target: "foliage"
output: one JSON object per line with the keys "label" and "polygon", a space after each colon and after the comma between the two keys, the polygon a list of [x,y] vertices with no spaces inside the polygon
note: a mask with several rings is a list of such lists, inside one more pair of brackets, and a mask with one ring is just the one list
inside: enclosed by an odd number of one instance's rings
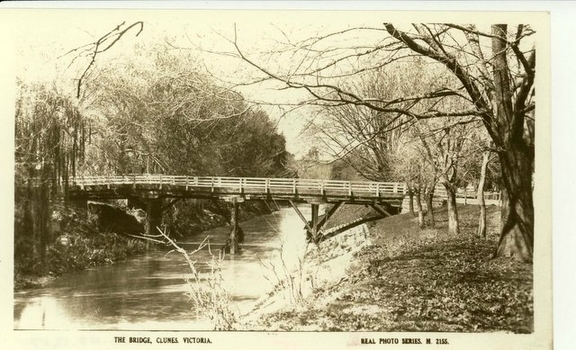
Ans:
{"label": "foliage", "polygon": [[73,101],[52,88],[37,84],[30,84],[18,81],[18,93],[16,102],[15,129],[15,223],[14,231],[15,259],[23,257],[31,262],[35,271],[40,272],[47,267],[47,247],[51,238],[49,223],[52,205],[56,198],[61,195],[68,182],[68,176],[74,176],[77,163],[83,161],[85,147],[90,137],[89,126],[85,121]]}
{"label": "foliage", "polygon": [[44,180],[55,191],[56,184],[62,184],[68,175],[74,176],[77,162],[83,161],[85,149],[90,137],[90,126],[81,113],[74,101],[59,92],[55,88],[37,84],[18,81],[18,93],[16,102],[15,127],[15,139],[16,179],[19,185],[36,178],[41,184]]}
{"label": "foliage", "polygon": [[100,114],[102,151],[94,156],[97,163],[105,163],[115,173],[165,173],[185,175],[255,176],[282,175],[287,155],[284,136],[278,134],[275,126],[263,111],[248,105],[239,94],[217,85],[214,80],[196,69],[195,58],[182,52],[176,53],[158,45],[151,48],[137,48],[138,60],[119,59],[109,68],[102,68],[97,77],[86,87],[92,94],[91,113]]}
{"label": "foliage", "polygon": [[322,161],[320,150],[316,147],[312,147],[306,154],[298,159],[294,159],[290,162],[289,167],[296,176],[300,178],[330,179],[332,175],[332,165]]}
{"label": "foliage", "polygon": [[[188,199],[176,203],[169,208],[164,215],[163,222],[167,230],[167,234],[171,237],[183,237],[197,235],[201,232],[229,224],[230,220],[230,212],[228,204],[222,201],[207,200],[201,199]],[[270,205],[268,202],[252,200],[243,203],[239,208],[239,222],[248,220],[258,215],[269,214],[276,208],[275,204]]]}
{"label": "foliage", "polygon": [[50,246],[49,255],[49,270],[52,274],[59,275],[68,272],[75,271],[97,266],[111,264],[115,262],[123,260],[145,250],[145,244],[141,241],[133,239],[128,239],[115,233],[106,232],[90,235],[72,234],[66,235],[66,244],[62,244],[62,240],[58,240]]}
{"label": "foliage", "polygon": [[332,172],[331,179],[338,180],[357,181],[361,181],[365,180],[365,177],[357,171],[354,167],[350,165],[355,157],[354,151],[341,159],[336,159],[332,164]]}
{"label": "foliage", "polygon": [[[377,181],[395,181],[404,179],[407,174],[399,174],[395,169],[399,154],[403,154],[403,145],[415,137],[409,130],[418,121],[411,116],[396,112],[379,111],[362,104],[337,104],[333,105],[322,105],[323,117],[315,125],[314,131],[322,135],[324,142],[337,158],[342,159],[365,178]],[[411,61],[399,62],[378,68],[342,82],[346,90],[358,96],[370,96],[369,100],[387,100],[400,99],[404,96],[424,94],[427,89],[439,86],[445,82],[439,72],[425,65],[421,59],[417,58]],[[398,104],[404,109],[422,110],[445,103],[447,101],[425,101],[416,105],[413,101],[407,100]],[[419,81],[419,84],[413,84],[414,81]]]}

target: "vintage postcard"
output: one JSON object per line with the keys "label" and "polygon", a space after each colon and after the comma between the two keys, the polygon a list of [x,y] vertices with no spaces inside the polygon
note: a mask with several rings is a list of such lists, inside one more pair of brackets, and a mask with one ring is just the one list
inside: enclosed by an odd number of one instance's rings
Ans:
{"label": "vintage postcard", "polygon": [[2,97],[7,134],[4,144],[7,193],[3,220],[7,221],[1,261],[3,302],[2,339],[15,348],[182,348],[187,347],[256,348],[545,349],[552,349],[552,256],[550,132],[550,14],[545,12],[396,12],[383,9],[177,9],[1,8],[3,43]]}

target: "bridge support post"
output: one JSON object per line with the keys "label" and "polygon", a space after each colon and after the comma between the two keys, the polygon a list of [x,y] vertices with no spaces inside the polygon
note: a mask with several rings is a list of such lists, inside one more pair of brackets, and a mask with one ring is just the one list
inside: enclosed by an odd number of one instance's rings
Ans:
{"label": "bridge support post", "polygon": [[146,200],[146,212],[147,214],[145,224],[145,235],[151,236],[158,235],[157,227],[161,226],[162,216],[162,198],[151,198]]}
{"label": "bridge support post", "polygon": [[235,198],[232,202],[231,215],[231,230],[229,240],[230,238],[230,254],[234,255],[238,250],[238,224],[238,204]]}
{"label": "bridge support post", "polygon": [[318,236],[319,226],[318,224],[319,204],[311,204],[311,230],[310,235],[313,242],[318,242],[319,237]]}
{"label": "bridge support post", "polygon": [[234,197],[224,199],[230,203],[230,209],[231,213],[230,220],[231,229],[226,245],[226,250],[229,250],[229,253],[233,255],[240,251],[239,244],[243,242],[243,232],[238,223],[239,218],[238,211],[239,207],[239,203],[243,201],[243,199],[236,196],[232,196]]}

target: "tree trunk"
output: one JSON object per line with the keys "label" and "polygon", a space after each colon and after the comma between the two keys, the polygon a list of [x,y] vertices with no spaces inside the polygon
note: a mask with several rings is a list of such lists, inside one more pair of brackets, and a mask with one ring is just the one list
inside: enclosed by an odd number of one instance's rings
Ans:
{"label": "tree trunk", "polygon": [[457,211],[456,194],[451,185],[445,183],[444,186],[446,190],[447,194],[447,200],[448,222],[448,233],[452,235],[457,235],[460,233],[458,215]]}
{"label": "tree trunk", "polygon": [[[534,168],[534,137],[533,130],[534,122],[526,117],[525,106],[533,81],[533,75],[528,74],[524,77],[517,96],[513,99],[506,51],[508,47],[506,40],[507,26],[503,24],[492,25],[493,72],[494,80],[495,123],[486,126],[496,145],[500,150],[498,154],[501,166],[502,178],[504,187],[501,219],[502,227],[500,239],[495,257],[510,257],[532,262],[534,239],[534,214],[532,184],[532,179]],[[535,67],[535,54],[533,51],[527,62],[531,67]]]}
{"label": "tree trunk", "polygon": [[[144,225],[145,234],[150,237],[156,236],[158,233],[158,229],[162,224],[162,198],[150,198],[146,200],[146,212],[147,216]],[[147,250],[151,248],[150,242],[151,241],[147,240],[146,246]]]}
{"label": "tree trunk", "polygon": [[487,166],[489,162],[489,158],[490,152],[486,150],[483,154],[479,183],[477,191],[477,200],[480,207],[480,212],[478,228],[477,232],[480,237],[486,238],[486,208],[484,194],[485,181]]}
{"label": "tree trunk", "polygon": [[510,257],[526,261],[532,261],[534,240],[534,216],[532,182],[532,162],[524,153],[512,150],[510,152],[500,152],[500,158],[504,188],[502,192],[502,202],[501,221],[502,229],[499,244],[494,257]]}
{"label": "tree trunk", "polygon": [[420,186],[416,191],[415,195],[416,199],[416,203],[418,212],[418,224],[421,229],[425,228],[424,218],[424,214],[421,202],[421,193]]}
{"label": "tree trunk", "polygon": [[435,227],[435,221],[433,204],[434,190],[434,186],[427,188],[425,196],[427,207],[428,225],[431,227]]}

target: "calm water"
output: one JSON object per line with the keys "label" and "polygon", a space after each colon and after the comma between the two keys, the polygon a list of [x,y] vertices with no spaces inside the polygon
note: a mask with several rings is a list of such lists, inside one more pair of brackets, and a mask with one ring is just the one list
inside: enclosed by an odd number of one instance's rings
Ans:
{"label": "calm water", "polygon": [[[207,325],[197,315],[188,299],[184,278],[191,275],[183,256],[176,252],[154,251],[127,261],[103,267],[62,276],[44,288],[14,293],[14,329],[121,329],[125,330],[140,329],[152,330],[161,329],[208,329]],[[238,255],[225,257],[222,267],[226,288],[232,295],[235,307],[242,313],[248,311],[256,300],[271,288],[275,278],[270,265],[281,267],[280,254],[288,267],[292,267],[305,248],[303,224],[292,208],[284,208],[273,214],[262,216],[241,224],[245,234],[244,250]],[[229,231],[229,226],[203,233],[195,242],[179,242],[186,250],[192,251],[206,235],[210,236],[211,247],[214,252],[223,245]],[[205,273],[207,268],[202,262],[209,260],[208,250],[203,250],[192,256]],[[310,217],[309,208],[300,208],[306,217]]]}

